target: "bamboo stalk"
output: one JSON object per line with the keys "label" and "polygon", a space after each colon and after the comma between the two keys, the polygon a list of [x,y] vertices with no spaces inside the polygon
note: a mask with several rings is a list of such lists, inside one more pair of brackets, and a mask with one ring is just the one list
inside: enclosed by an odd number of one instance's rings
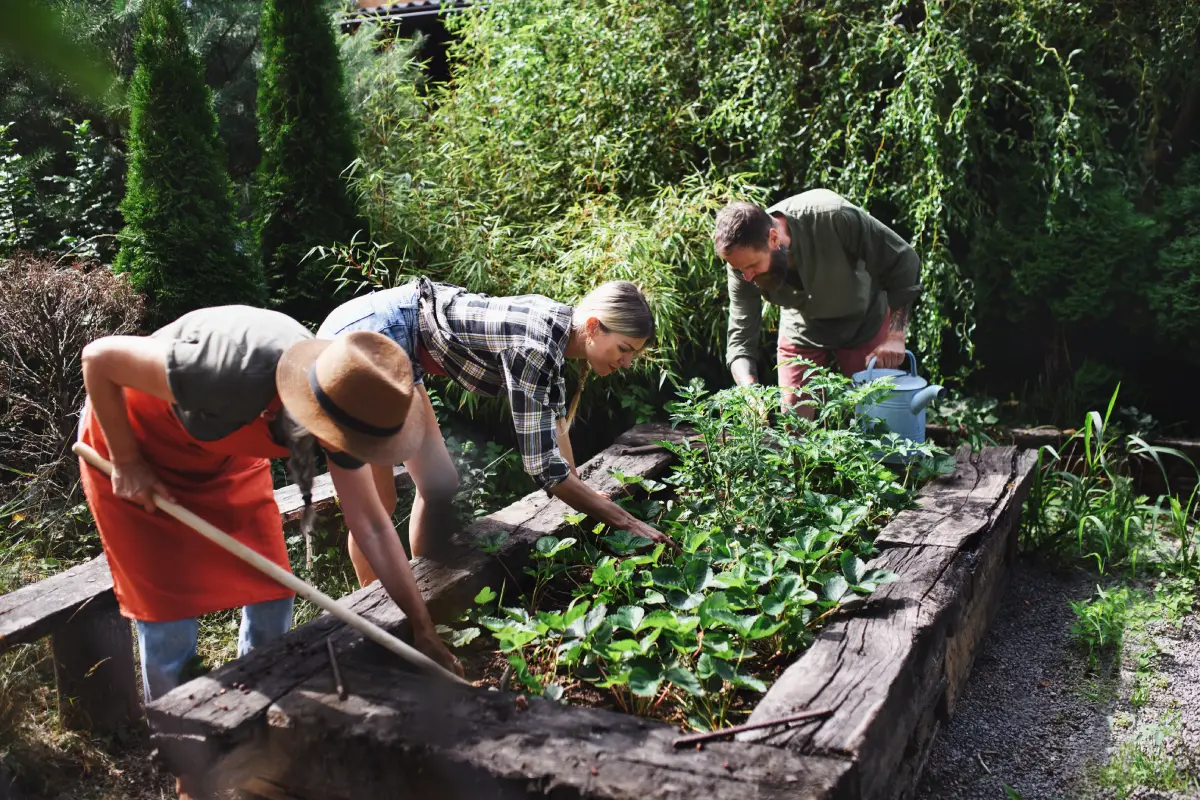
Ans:
{"label": "bamboo stalk", "polygon": [[[297,577],[235,539],[184,507],[156,495],[154,499],[158,508],[277,582],[331,614],[369,639],[423,670],[465,685],[471,684],[439,665],[427,656]],[[73,452],[93,467],[111,477],[112,464],[89,446],[81,442],[73,444]]]}

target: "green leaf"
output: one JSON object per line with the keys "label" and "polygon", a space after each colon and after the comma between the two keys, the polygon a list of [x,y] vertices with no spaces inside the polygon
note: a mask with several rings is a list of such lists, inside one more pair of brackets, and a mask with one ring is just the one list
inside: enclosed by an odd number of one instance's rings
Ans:
{"label": "green leaf", "polygon": [[562,551],[568,549],[576,544],[577,540],[570,537],[560,540],[557,537],[549,536],[540,537],[535,546],[535,557],[550,559]]}
{"label": "green leaf", "polygon": [[685,585],[683,574],[677,567],[665,566],[651,570],[651,577],[655,586],[666,588],[683,588]]}
{"label": "green leaf", "polygon": [[610,623],[615,628],[623,629],[632,632],[637,632],[646,614],[645,610],[638,606],[623,606],[615,613],[608,618]]}
{"label": "green leaf", "polygon": [[623,529],[606,536],[603,540],[607,547],[618,555],[629,555],[640,549],[652,545],[653,541],[645,537],[634,535]]}
{"label": "green leaf", "polygon": [[587,614],[584,621],[584,629],[585,635],[593,632],[597,630],[605,619],[607,612],[607,606],[603,603],[597,603]]}
{"label": "green leaf", "polygon": [[843,576],[839,575],[833,575],[824,583],[824,597],[831,602],[840,603],[843,598],[849,591],[849,584]]}
{"label": "green leaf", "polygon": [[491,602],[495,600],[497,596],[496,592],[489,587],[485,587],[474,597],[474,602],[479,605],[483,605]]}
{"label": "green leaf", "polygon": [[665,674],[665,678],[672,683],[685,691],[692,696],[699,697],[704,695],[703,688],[696,676],[689,670],[680,666],[675,666],[668,669]]}
{"label": "green leaf", "polygon": [[842,574],[850,585],[855,585],[860,583],[866,571],[866,567],[863,561],[852,552],[848,551],[841,556],[841,564]]}
{"label": "green leaf", "polygon": [[736,685],[743,688],[747,688],[760,693],[765,693],[769,687],[761,680],[753,676],[743,673],[737,672],[732,682]]}
{"label": "green leaf", "polygon": [[437,626],[439,634],[443,634],[443,639],[453,648],[460,648],[475,640],[482,633],[478,627],[471,627],[459,630],[448,629],[444,626]]}
{"label": "green leaf", "polygon": [[698,592],[690,594],[680,589],[670,589],[667,594],[667,600],[675,608],[685,611],[696,608],[704,601],[704,595]]}
{"label": "green leaf", "polygon": [[634,668],[630,673],[629,682],[630,689],[635,695],[643,697],[652,697],[657,693],[663,677],[659,671],[652,672],[644,667],[639,666]]}
{"label": "green leaf", "polygon": [[763,613],[772,616],[778,616],[785,610],[786,604],[784,600],[774,595],[769,595],[763,599],[761,606]]}
{"label": "green leaf", "polygon": [[647,615],[641,624],[640,629],[655,628],[664,628],[675,631],[678,627],[678,619],[674,613],[670,611],[660,609],[654,611]]}
{"label": "green leaf", "polygon": [[783,599],[789,599],[802,587],[802,582],[799,576],[794,574],[785,574],[781,576],[776,584],[772,593]]}
{"label": "green leaf", "polygon": [[696,557],[689,561],[685,567],[683,573],[687,588],[693,592],[701,592],[713,582],[713,572],[710,565],[712,560],[702,557]]}
{"label": "green leaf", "polygon": [[871,583],[877,586],[895,582],[899,579],[899,575],[891,571],[884,569],[873,569],[863,576],[862,583]]}
{"label": "green leaf", "polygon": [[574,601],[564,613],[564,626],[568,626],[577,620],[581,619],[585,616],[590,605],[590,600]]}
{"label": "green leaf", "polygon": [[644,605],[658,605],[666,603],[666,598],[662,593],[655,590],[647,591],[642,601]]}
{"label": "green leaf", "polygon": [[593,570],[591,577],[591,583],[599,587],[606,587],[615,585],[617,581],[617,571],[613,560],[606,556]]}
{"label": "green leaf", "polygon": [[731,627],[743,636],[747,636],[757,620],[761,617],[757,614],[744,616],[736,614],[728,609],[714,609],[710,614],[711,619]]}
{"label": "green leaf", "polygon": [[772,636],[784,627],[788,623],[785,621],[772,622],[766,617],[760,617],[756,620],[746,637],[751,640],[758,640]]}
{"label": "green leaf", "polygon": [[498,531],[477,536],[475,540],[477,544],[484,552],[491,553],[497,552],[507,543],[509,536],[508,531]]}
{"label": "green leaf", "polygon": [[563,518],[566,523],[572,525],[577,525],[585,519],[587,515],[584,513],[567,513]]}
{"label": "green leaf", "polygon": [[818,601],[819,597],[813,590],[805,589],[792,598],[794,602],[800,605],[806,605],[814,603]]}
{"label": "green leaf", "polygon": [[710,627],[715,621],[711,615],[713,611],[718,610],[729,609],[728,595],[724,592],[715,592],[707,596],[699,608],[698,613],[703,627]]}

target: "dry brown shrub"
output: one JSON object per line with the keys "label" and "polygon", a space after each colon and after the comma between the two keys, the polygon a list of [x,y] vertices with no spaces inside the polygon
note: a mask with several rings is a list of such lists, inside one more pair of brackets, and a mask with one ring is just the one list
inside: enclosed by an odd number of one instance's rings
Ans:
{"label": "dry brown shrub", "polygon": [[80,360],[83,346],[104,335],[137,333],[143,310],[142,298],[120,277],[100,265],[79,263],[64,266],[46,258],[26,253],[0,261],[0,470],[0,500],[22,496],[35,506],[50,498],[66,502],[76,493],[78,470],[70,450],[84,397]]}

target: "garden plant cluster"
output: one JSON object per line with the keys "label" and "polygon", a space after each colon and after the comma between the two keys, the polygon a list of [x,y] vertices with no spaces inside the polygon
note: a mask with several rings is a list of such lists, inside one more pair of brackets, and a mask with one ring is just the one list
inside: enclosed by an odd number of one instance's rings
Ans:
{"label": "garden plant cluster", "polygon": [[[677,457],[676,467],[661,481],[613,473],[626,487],[643,490],[622,500],[630,509],[670,534],[678,551],[600,525],[567,538],[546,536],[537,541],[525,579],[481,591],[461,628],[444,632],[459,648],[490,631],[517,689],[553,698],[605,705],[701,729],[720,727],[753,707],[754,700],[838,609],[897,577],[892,572],[868,568],[874,534],[911,501],[916,489],[932,469],[946,469],[947,459],[935,447],[875,433],[869,421],[855,416],[854,407],[888,392],[887,386],[855,387],[843,376],[813,370],[815,420],[790,415],[775,426],[766,424],[760,409],[779,405],[779,388],[756,386],[709,393],[698,380],[683,388],[671,409],[673,423],[696,434],[680,443],[664,443]],[[503,546],[506,533],[488,535],[479,545],[495,553]],[[902,465],[890,468],[883,459],[905,454]],[[567,518],[580,526],[583,514]]]}

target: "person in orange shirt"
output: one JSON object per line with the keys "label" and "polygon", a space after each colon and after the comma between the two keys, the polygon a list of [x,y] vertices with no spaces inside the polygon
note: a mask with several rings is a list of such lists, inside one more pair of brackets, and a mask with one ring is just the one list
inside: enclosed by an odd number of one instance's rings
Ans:
{"label": "person in orange shirt", "polygon": [[109,336],[91,343],[83,351],[83,376],[88,398],[81,417],[80,438],[114,463],[111,479],[81,460],[82,483],[107,556],[121,613],[135,621],[147,703],[180,685],[183,669],[196,654],[198,615],[243,606],[238,656],[290,629],[294,595],[287,589],[155,508],[153,494],[178,502],[285,569],[289,566],[280,516],[274,500],[270,458],[284,458],[308,505],[303,523],[307,534],[312,526],[311,494],[318,446],[324,450],[347,523],[355,532],[358,545],[390,596],[411,620],[416,646],[438,663],[460,674],[461,666],[438,637],[388,513],[383,508],[367,464],[394,464],[410,456],[425,436],[425,421],[414,401],[411,363],[402,348],[381,334],[362,331],[332,341],[315,339],[299,322],[277,312],[243,306],[226,306],[193,311],[147,337]]}

